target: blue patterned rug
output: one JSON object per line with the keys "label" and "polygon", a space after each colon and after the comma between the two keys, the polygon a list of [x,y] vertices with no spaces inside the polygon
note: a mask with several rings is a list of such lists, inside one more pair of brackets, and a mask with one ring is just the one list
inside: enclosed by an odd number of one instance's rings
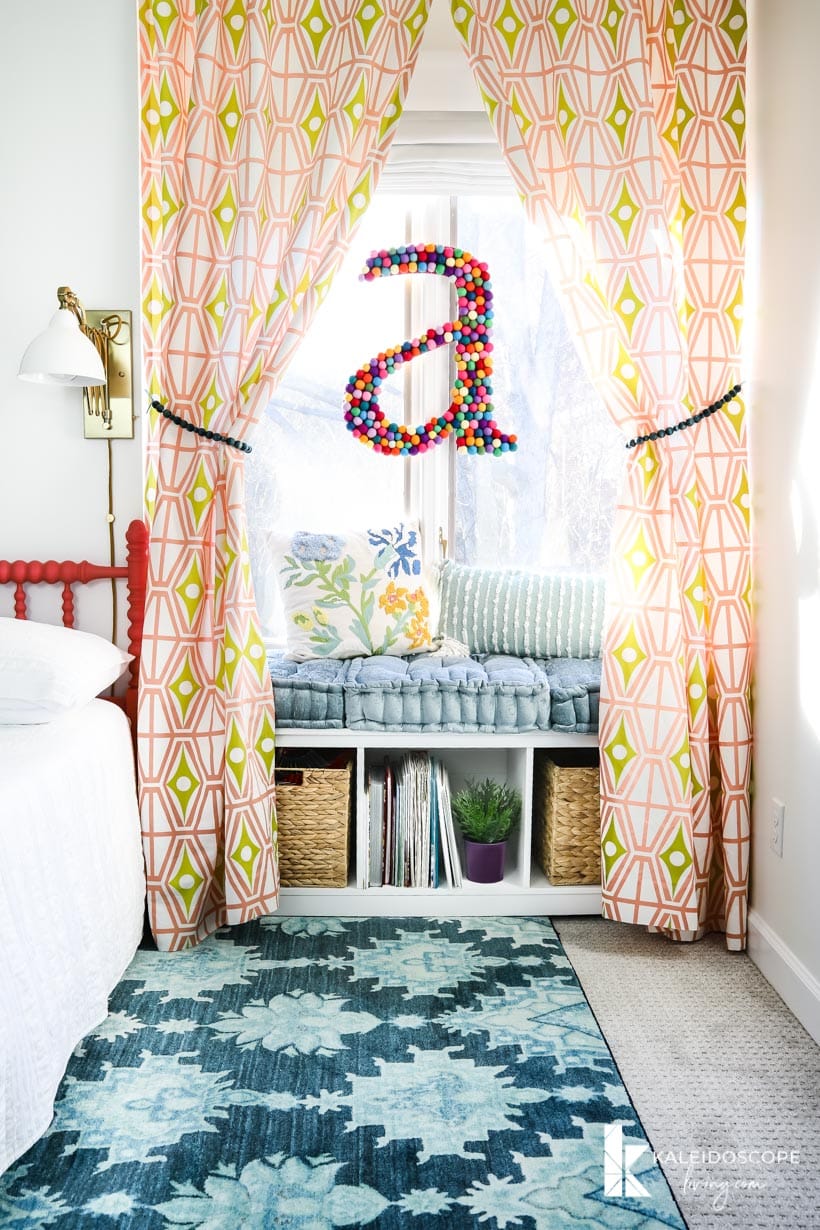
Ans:
{"label": "blue patterned rug", "polygon": [[[549,921],[493,918],[487,920],[271,918],[220,933],[192,952],[171,955],[141,951],[112,996],[109,1017],[72,1057],[49,1132],[0,1181],[0,1226],[68,1230],[199,1228],[203,1230],[328,1230],[342,1226],[371,1226],[394,1230],[506,1229],[539,1230],[649,1230],[685,1227],[651,1150],[632,1161],[646,1138],[600,1031]],[[604,1195],[604,1125],[622,1125],[619,1158],[647,1195]]]}

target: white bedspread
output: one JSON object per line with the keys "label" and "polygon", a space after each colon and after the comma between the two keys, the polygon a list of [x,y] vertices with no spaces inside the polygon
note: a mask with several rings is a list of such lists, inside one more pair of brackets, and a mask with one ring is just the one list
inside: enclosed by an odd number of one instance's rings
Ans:
{"label": "white bedspread", "polygon": [[141,936],[145,887],[131,741],[127,721],[117,706],[98,700],[47,725],[0,727],[0,1173],[44,1132],[51,1120],[54,1097],[70,1055],[77,1043],[107,1015],[107,998],[132,957]]}

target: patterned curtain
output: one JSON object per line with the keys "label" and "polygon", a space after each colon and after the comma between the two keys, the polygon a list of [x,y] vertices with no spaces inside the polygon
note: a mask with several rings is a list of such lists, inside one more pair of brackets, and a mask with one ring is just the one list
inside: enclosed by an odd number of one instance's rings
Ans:
{"label": "patterned curtain", "polygon": [[[143,342],[150,394],[190,424],[244,443],[328,287],[375,187],[403,104],[427,14],[428,0],[192,0],[147,0],[140,6]],[[250,576],[244,501],[243,454],[233,446],[200,437],[151,410],[146,502],[152,525],[139,711],[141,806],[152,925],[159,948],[176,949],[198,942],[220,925],[239,923],[277,908],[278,881],[273,785],[274,710]]]}
{"label": "patterned curtain", "polygon": [[[452,12],[497,135],[530,217],[546,234],[548,259],[591,373],[626,439],[656,433],[714,403],[739,381],[745,198],[745,3],[734,0],[452,0]],[[738,398],[690,428],[630,449],[614,535],[602,695],[602,837],[605,917],[654,927],[680,939],[722,929],[732,950],[745,944],[749,838],[751,620],[747,456],[743,402]]]}

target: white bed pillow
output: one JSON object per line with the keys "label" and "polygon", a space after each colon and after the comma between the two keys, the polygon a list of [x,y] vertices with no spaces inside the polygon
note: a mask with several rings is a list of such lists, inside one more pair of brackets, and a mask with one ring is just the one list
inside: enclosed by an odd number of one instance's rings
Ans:
{"label": "white bed pillow", "polygon": [[46,723],[71,710],[82,707],[117,680],[131,659],[131,655],[99,636],[63,627],[10,618],[0,618],[0,725]]}

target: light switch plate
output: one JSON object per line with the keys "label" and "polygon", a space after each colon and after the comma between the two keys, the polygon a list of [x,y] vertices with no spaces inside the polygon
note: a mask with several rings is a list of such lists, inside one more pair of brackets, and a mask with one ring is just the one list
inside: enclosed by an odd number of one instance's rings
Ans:
{"label": "light switch plate", "polygon": [[785,804],[780,800],[773,797],[771,804],[770,849],[779,858],[783,858],[783,836],[785,816]]}

